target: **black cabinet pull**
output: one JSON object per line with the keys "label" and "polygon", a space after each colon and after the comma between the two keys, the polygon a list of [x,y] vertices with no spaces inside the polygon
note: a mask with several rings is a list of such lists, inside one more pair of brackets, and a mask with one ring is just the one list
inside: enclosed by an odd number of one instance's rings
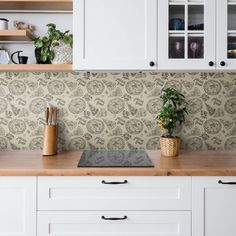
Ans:
{"label": "black cabinet pull", "polygon": [[220,64],[221,66],[225,66],[226,65],[225,61],[221,61]]}
{"label": "black cabinet pull", "polygon": [[214,62],[212,61],[210,61],[209,64],[209,66],[212,66],[210,67],[214,66]]}
{"label": "black cabinet pull", "polygon": [[115,220],[113,221],[118,220],[125,220],[129,217],[125,216],[120,218],[116,217],[108,217],[108,218],[104,216],[102,216],[101,219],[106,220]]}
{"label": "black cabinet pull", "polygon": [[104,180],[103,179],[101,183],[104,184],[118,185],[119,184],[127,184],[128,182],[129,181],[125,180],[122,182],[107,182]]}
{"label": "black cabinet pull", "polygon": [[155,64],[152,60],[149,64],[152,68]]}
{"label": "black cabinet pull", "polygon": [[236,185],[236,182],[224,182],[220,180],[218,182],[219,184],[232,185]]}

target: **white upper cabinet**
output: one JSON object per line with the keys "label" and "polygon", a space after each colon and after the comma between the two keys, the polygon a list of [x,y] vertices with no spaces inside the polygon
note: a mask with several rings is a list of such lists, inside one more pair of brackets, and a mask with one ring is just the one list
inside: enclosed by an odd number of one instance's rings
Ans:
{"label": "white upper cabinet", "polygon": [[157,40],[156,36],[157,26],[157,0],[74,0],[73,7],[74,56],[73,65],[75,70],[156,70],[157,50],[156,51]]}
{"label": "white upper cabinet", "polygon": [[236,68],[236,0],[216,0],[217,2],[217,16],[216,20],[217,30],[217,53],[216,51],[217,59],[217,69],[224,70],[235,70]]}
{"label": "white upper cabinet", "polygon": [[158,69],[163,70],[211,70],[215,69],[215,36],[216,32],[215,28],[216,0],[158,0]]}

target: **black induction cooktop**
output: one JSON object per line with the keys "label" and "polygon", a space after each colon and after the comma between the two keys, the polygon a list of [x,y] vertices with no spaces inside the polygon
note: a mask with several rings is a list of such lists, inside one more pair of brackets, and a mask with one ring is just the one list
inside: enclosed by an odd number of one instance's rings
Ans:
{"label": "black induction cooktop", "polygon": [[153,163],[152,162],[149,158],[146,152],[142,150],[85,150],[82,154],[82,155],[77,167],[154,167]]}

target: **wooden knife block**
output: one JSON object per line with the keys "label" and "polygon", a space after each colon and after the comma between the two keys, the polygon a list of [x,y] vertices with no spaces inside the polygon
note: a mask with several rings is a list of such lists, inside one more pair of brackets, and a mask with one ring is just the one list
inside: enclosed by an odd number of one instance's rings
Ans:
{"label": "wooden knife block", "polygon": [[42,153],[43,156],[52,156],[57,154],[57,125],[45,125],[44,130],[43,150]]}

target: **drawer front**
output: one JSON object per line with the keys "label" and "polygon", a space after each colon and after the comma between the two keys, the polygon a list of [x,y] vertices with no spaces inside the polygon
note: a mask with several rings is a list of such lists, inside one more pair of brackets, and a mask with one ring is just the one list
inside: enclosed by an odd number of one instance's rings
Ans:
{"label": "drawer front", "polygon": [[132,177],[127,177],[38,177],[38,210],[191,210],[191,177]]}
{"label": "drawer front", "polygon": [[[72,212],[64,211],[51,212],[47,211],[38,212],[38,228],[37,236],[71,236],[69,235],[77,236],[94,236],[98,235],[119,236],[127,236],[131,235],[150,236],[156,235],[163,236],[191,236],[191,216],[190,212],[177,212],[179,211],[171,212],[154,212],[118,211],[99,211],[82,212],[70,211]],[[106,219],[111,217],[121,218],[121,220],[108,220]],[[105,216],[105,220],[101,218]]]}

